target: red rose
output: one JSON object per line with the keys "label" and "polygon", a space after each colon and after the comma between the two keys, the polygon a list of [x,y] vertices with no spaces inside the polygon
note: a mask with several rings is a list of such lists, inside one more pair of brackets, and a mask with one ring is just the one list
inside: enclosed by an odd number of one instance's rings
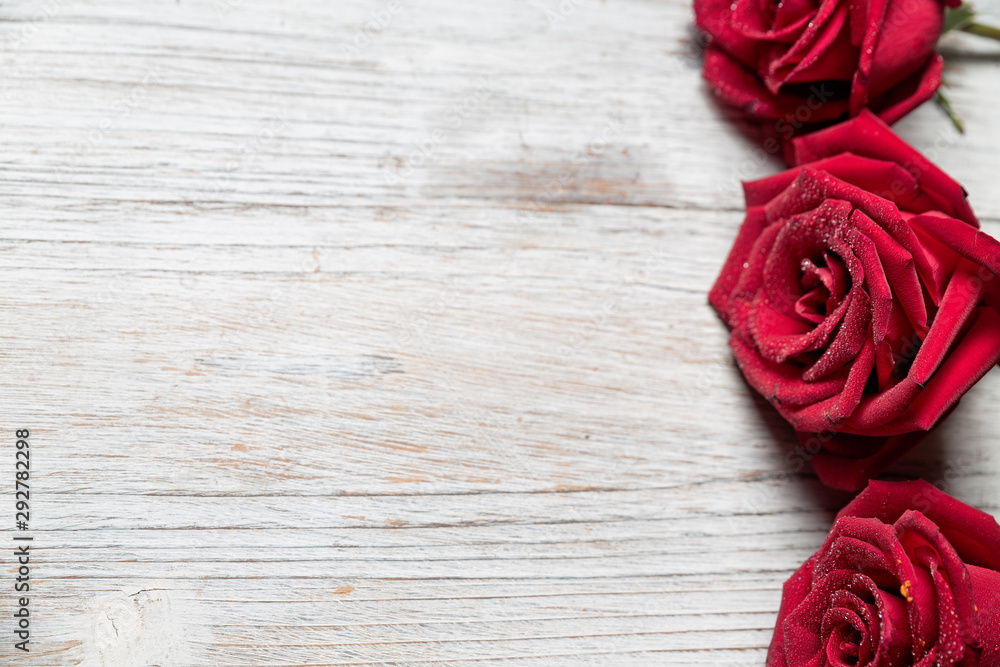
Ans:
{"label": "red rose", "polygon": [[788,456],[790,465],[808,459],[825,485],[856,491],[911,447],[957,404],[960,397],[1000,359],[1000,242],[982,233],[959,185],[907,144],[872,114],[865,111],[855,119],[794,140],[789,147],[793,169],[744,185],[748,213],[709,299],[731,330],[730,345],[743,375],[797,431],[803,447]]}
{"label": "red rose", "polygon": [[991,516],[960,502],[923,481],[898,483],[874,482],[841,512],[823,546],[786,582],[778,618],[767,660],[768,667],[843,666],[895,667],[913,665],[931,667],[1000,667],[1000,527]]}
{"label": "red rose", "polygon": [[[713,39],[706,49],[704,74],[718,98],[754,119],[774,121],[774,133],[786,139],[816,126],[857,114],[869,107],[888,123],[894,123],[933,95],[940,85],[943,60],[934,50],[943,26],[944,0],[694,0],[697,25]],[[957,7],[961,0],[947,0],[948,6]]]}

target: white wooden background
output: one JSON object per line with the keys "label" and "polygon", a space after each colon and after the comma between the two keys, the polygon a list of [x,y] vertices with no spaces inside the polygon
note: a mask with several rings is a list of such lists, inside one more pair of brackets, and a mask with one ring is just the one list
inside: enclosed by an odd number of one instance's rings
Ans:
{"label": "white wooden background", "polygon": [[[844,495],[824,491],[810,473],[791,474],[783,460],[791,432],[739,379],[705,295],[742,219],[738,179],[774,171],[709,101],[700,78],[687,0],[400,1],[390,23],[354,53],[346,49],[387,1],[198,0],[8,0],[0,5],[0,429],[3,544],[12,544],[14,429],[32,431],[32,653],[13,652],[13,556],[0,547],[0,656],[13,665],[762,665],[785,578],[820,544]],[[968,124],[963,137],[929,104],[898,125],[899,131],[964,183],[987,230],[1000,235],[999,46],[961,35],[946,40],[952,103]],[[947,425],[893,471],[925,477],[990,512],[1000,512],[999,372],[993,371],[966,399]]]}

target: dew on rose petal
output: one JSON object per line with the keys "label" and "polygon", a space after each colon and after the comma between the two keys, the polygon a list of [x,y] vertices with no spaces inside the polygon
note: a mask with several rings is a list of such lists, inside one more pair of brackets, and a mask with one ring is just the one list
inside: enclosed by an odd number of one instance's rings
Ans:
{"label": "dew on rose petal", "polygon": [[743,268],[746,269],[748,269],[750,265],[749,266],[749,262],[744,262],[743,264]]}

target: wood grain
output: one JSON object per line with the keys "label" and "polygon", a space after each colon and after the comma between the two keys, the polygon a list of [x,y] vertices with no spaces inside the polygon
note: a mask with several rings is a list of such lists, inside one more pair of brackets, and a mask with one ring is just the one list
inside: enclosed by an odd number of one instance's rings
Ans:
{"label": "wood grain", "polygon": [[[706,304],[706,294],[742,217],[738,180],[777,169],[721,117],[701,83],[688,3],[680,0],[507,0],[492,3],[233,0],[32,3],[16,0],[0,5],[0,295],[4,456],[13,461],[14,428],[32,430],[33,652],[10,660],[24,665],[762,665],[785,578],[819,545],[844,497],[784,467],[789,430],[742,382],[725,347],[726,333]],[[945,40],[951,100],[968,127],[962,137],[929,105],[897,125],[900,132],[964,183],[987,231],[1000,235],[1000,191],[995,186],[999,51],[960,34]],[[972,391],[942,429],[892,471],[936,480],[962,499],[997,513],[1000,378],[995,371]],[[364,41],[366,23],[381,12],[392,19]],[[8,620],[15,601],[4,583],[0,611]],[[12,657],[7,620],[0,654]]]}

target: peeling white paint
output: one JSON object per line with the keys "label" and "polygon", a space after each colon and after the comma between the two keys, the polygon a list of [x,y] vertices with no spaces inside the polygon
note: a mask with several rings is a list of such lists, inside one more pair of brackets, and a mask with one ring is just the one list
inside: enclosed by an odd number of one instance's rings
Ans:
{"label": "peeling white paint", "polygon": [[195,603],[189,600],[178,603],[173,602],[167,592],[160,590],[141,590],[131,594],[125,591],[93,599],[85,615],[86,626],[82,634],[84,641],[84,667],[162,667],[190,665],[191,655],[189,644],[193,633],[197,633],[199,624],[193,624]]}

